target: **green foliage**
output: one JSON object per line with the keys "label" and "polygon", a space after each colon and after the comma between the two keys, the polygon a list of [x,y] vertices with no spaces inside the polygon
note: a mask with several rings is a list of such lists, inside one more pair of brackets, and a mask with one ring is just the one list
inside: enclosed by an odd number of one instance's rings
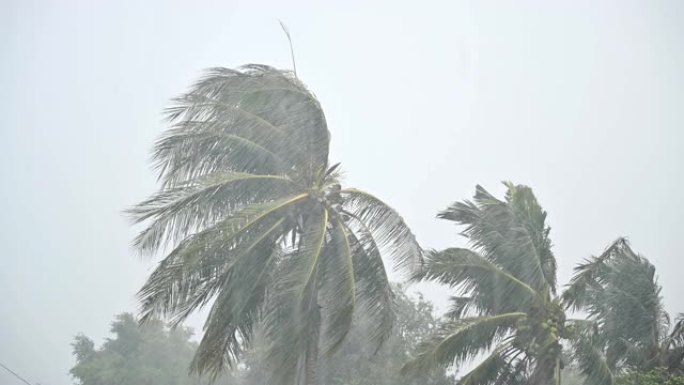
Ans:
{"label": "green foliage", "polygon": [[[670,332],[670,318],[664,310],[653,265],[630,249],[627,241],[620,238],[598,257],[593,257],[576,267],[574,276],[564,292],[558,295],[556,285],[556,261],[551,250],[550,229],[545,223],[546,216],[529,187],[505,183],[508,188],[505,200],[499,200],[478,185],[473,201],[456,202],[438,216],[466,227],[462,234],[470,241],[470,249],[454,248],[429,252],[425,269],[414,278],[442,283],[457,291],[449,316],[422,345],[418,354],[403,368],[407,372],[422,372],[483,356],[483,361],[459,380],[459,384],[548,384],[561,382],[563,364],[574,363],[569,381],[588,385],[609,385],[614,383],[616,376],[627,371],[645,371],[662,366],[670,374],[680,373],[684,364],[684,322],[680,317]],[[588,319],[567,319],[566,309],[583,311]]]}
{"label": "green foliage", "polygon": [[663,368],[657,368],[645,373],[634,371],[619,377],[616,382],[616,385],[684,385],[684,377],[680,376],[674,376],[668,373],[667,369]]}
{"label": "green foliage", "polygon": [[[174,329],[166,328],[160,321],[154,320],[139,327],[132,315],[123,314],[116,317],[111,329],[113,336],[97,350],[90,339],[82,335],[77,336],[72,345],[76,363],[71,372],[80,385],[209,385],[209,379],[187,374],[187,370],[198,344],[189,340],[191,333],[188,329],[181,327]],[[320,359],[318,363],[319,377],[327,385],[412,385],[419,382],[425,385],[448,385],[453,383],[453,378],[447,375],[445,371],[437,371],[417,377],[401,375],[399,370],[423,337],[431,332],[437,324],[431,304],[420,297],[414,300],[409,297],[399,288],[396,292],[396,326],[384,345],[378,350],[367,341],[375,329],[373,318],[361,313],[357,314],[354,324],[347,337],[335,354]],[[261,385],[269,383],[268,367],[269,361],[264,359],[268,352],[265,345],[266,340],[257,338],[253,349],[248,352],[233,375],[225,375],[218,379],[216,385]]]}
{"label": "green foliage", "polygon": [[[118,315],[112,324],[111,331],[114,336],[106,341],[100,348],[96,349],[92,340],[82,335],[77,336],[72,344],[76,362],[70,372],[80,385],[195,385],[208,384],[207,380],[201,381],[195,376],[190,377],[187,370],[197,345],[190,341],[191,332],[185,328],[168,329],[159,321],[152,321],[141,327],[130,313]],[[224,378],[219,385],[235,383]]]}
{"label": "green foliage", "polygon": [[677,319],[672,329],[670,317],[665,311],[660,294],[661,290],[655,275],[655,267],[645,258],[634,252],[625,239],[618,239],[599,256],[590,258],[575,268],[575,275],[562,296],[566,307],[584,311],[589,319],[579,331],[574,347],[578,357],[583,358],[588,350],[599,353],[613,373],[621,373],[628,371],[643,373],[656,368],[662,367],[672,374],[682,373],[684,369],[684,340],[682,332],[682,317]]}
{"label": "green foliage", "polygon": [[128,211],[136,221],[147,225],[134,242],[145,255],[170,250],[140,291],[143,320],[163,317],[179,323],[197,309],[212,304],[203,336],[192,364],[193,371],[215,376],[227,368],[235,368],[243,353],[251,346],[255,329],[263,329],[272,383],[291,384],[305,373],[307,383],[315,383],[315,366],[320,348],[326,355],[340,347],[349,332],[354,315],[361,310],[373,319],[374,329],[368,341],[378,347],[389,337],[393,322],[392,295],[380,251],[387,252],[401,269],[412,271],[422,262],[422,251],[402,218],[391,208],[368,192],[341,187],[338,165],[331,165],[328,158],[330,134],[319,101],[294,74],[262,65],[247,65],[239,69],[213,68],[166,111],[170,127],[156,144],[154,157],[162,186],[158,192]]}
{"label": "green foliage", "polygon": [[435,281],[447,285],[457,291],[449,316],[421,346],[417,355],[404,368],[405,373],[419,373],[484,356],[477,366],[459,380],[459,384],[550,384],[558,381],[562,362],[561,338],[566,334],[565,315],[556,294],[556,262],[552,252],[549,236],[550,229],[545,223],[546,214],[538,203],[530,188],[507,183],[508,191],[503,202],[478,185],[473,201],[457,202],[438,216],[466,227],[462,234],[470,240],[471,249],[452,248],[428,253],[425,269],[414,279]]}

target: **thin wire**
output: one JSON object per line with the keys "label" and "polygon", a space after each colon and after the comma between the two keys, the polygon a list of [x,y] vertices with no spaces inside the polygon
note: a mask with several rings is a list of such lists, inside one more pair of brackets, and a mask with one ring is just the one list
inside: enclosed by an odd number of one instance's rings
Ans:
{"label": "thin wire", "polygon": [[280,20],[278,20],[282,28],[288,39],[290,48],[292,61],[293,65],[293,71],[296,78],[297,74],[296,65],[293,46],[291,37],[289,32],[285,24]]}
{"label": "thin wire", "polygon": [[24,382],[25,384],[30,385],[34,385],[32,384],[17,373],[12,370],[6,366],[1,362],[0,361],[0,366],[2,367],[10,373],[12,374],[20,380]]}

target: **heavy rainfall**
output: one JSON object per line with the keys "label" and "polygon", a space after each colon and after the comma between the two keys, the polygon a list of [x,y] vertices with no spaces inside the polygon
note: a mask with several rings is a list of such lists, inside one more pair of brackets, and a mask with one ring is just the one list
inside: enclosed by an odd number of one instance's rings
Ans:
{"label": "heavy rainfall", "polygon": [[325,2],[303,1],[149,1],[11,0],[0,3],[0,135],[1,210],[0,303],[0,385],[449,385],[684,385],[684,264],[680,249],[684,219],[684,71],[684,3],[677,1],[429,1]]}

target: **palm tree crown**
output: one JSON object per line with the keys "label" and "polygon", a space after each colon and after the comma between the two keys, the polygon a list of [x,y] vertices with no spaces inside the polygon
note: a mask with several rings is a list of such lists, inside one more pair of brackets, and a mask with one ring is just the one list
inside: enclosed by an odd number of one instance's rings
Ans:
{"label": "palm tree crown", "polygon": [[575,268],[575,274],[563,294],[565,307],[586,312],[588,320],[578,327],[575,352],[578,359],[591,360],[593,354],[585,355],[589,351],[600,351],[605,363],[612,373],[623,373],[627,371],[647,372],[656,368],[663,368],[671,374],[681,374],[684,369],[684,319],[681,314],[671,327],[671,320],[664,308],[661,295],[661,288],[656,279],[654,266],[645,258],[632,250],[626,239],[620,238],[608,247],[601,255],[589,258]]}
{"label": "palm tree crown", "polygon": [[556,292],[556,264],[549,237],[550,228],[545,224],[546,214],[539,205],[530,188],[507,183],[508,190],[505,201],[498,200],[479,185],[473,201],[457,202],[438,216],[465,226],[463,233],[471,243],[472,249],[454,248],[429,253],[425,270],[415,278],[436,281],[458,289],[448,319],[434,336],[426,341],[420,354],[404,370],[426,369],[475,358],[485,353],[490,353],[481,363],[460,380],[460,384],[546,384],[559,375],[562,349],[560,339],[564,332],[565,316]]}
{"label": "palm tree crown", "polygon": [[375,321],[373,341],[380,344],[388,335],[393,324],[392,295],[380,251],[391,253],[397,267],[410,271],[421,262],[421,250],[400,215],[376,197],[360,190],[341,188],[338,165],[329,165],[328,150],[330,136],[319,101],[292,73],[261,65],[248,65],[237,69],[213,68],[166,111],[171,127],[156,143],[154,157],[162,186],[158,192],[129,211],[136,221],[148,224],[135,240],[135,245],[144,253],[162,252],[166,254],[140,291],[143,319],[159,315],[179,323],[198,308],[212,304],[193,366],[194,371],[216,375],[227,366],[233,366],[259,326],[263,330],[273,362],[274,382],[291,383],[297,380],[315,384],[315,368],[319,347],[331,353],[347,335],[354,312],[361,306]]}
{"label": "palm tree crown", "polygon": [[[414,276],[417,280],[431,280],[448,285],[458,292],[447,318],[434,335],[424,341],[420,353],[403,368],[407,371],[430,369],[483,356],[477,366],[459,380],[460,385],[560,384],[564,360],[572,360],[584,377],[586,385],[612,385],[616,375],[632,369],[643,370],[664,366],[673,373],[681,369],[684,356],[684,321],[679,320],[668,334],[669,319],[663,308],[653,265],[633,251],[625,239],[619,238],[601,254],[577,266],[574,276],[561,295],[557,292],[556,261],[551,249],[550,229],[545,223],[546,215],[529,187],[507,183],[505,200],[499,200],[478,185],[473,201],[457,202],[438,216],[466,227],[462,234],[470,240],[471,248],[452,248],[428,253],[424,270]],[[566,310],[579,310],[587,315],[586,319],[567,319]]]}

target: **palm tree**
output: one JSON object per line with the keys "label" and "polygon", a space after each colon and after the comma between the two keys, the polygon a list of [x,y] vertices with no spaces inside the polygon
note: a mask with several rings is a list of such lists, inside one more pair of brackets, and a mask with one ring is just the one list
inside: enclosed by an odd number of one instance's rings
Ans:
{"label": "palm tree", "polygon": [[[661,295],[661,288],[655,276],[655,268],[647,259],[633,251],[625,238],[619,238],[598,257],[592,257],[576,267],[574,276],[563,294],[563,301],[567,308],[586,313],[588,318],[584,324],[586,328],[585,332],[579,334],[579,347],[588,346],[601,351],[612,373],[623,373],[627,371],[647,372],[657,368],[663,368],[671,374],[681,374],[684,369],[684,318],[680,315],[671,329],[671,319],[664,308]],[[583,357],[581,348],[577,353],[578,358]]]}
{"label": "palm tree", "polygon": [[560,382],[560,371],[563,365],[561,340],[566,334],[566,320],[560,299],[556,294],[556,260],[551,250],[550,229],[545,223],[546,216],[529,187],[506,183],[508,190],[504,201],[499,200],[478,185],[473,201],[456,202],[437,216],[466,226],[463,233],[470,241],[472,248],[454,248],[430,252],[426,257],[426,267],[415,278],[443,283],[457,290],[448,318],[430,338],[426,339],[416,357],[404,367],[405,371],[422,371],[472,359],[488,354],[480,363],[460,380],[458,384],[520,384],[543,385]]}
{"label": "palm tree", "polygon": [[263,329],[273,370],[271,382],[316,384],[316,366],[320,350],[331,354],[347,336],[354,312],[362,310],[375,320],[372,341],[378,345],[387,338],[393,324],[392,293],[380,252],[389,252],[398,268],[410,271],[421,263],[422,253],[410,229],[394,210],[371,194],[353,188],[341,189],[339,165],[331,165],[328,158],[330,134],[319,101],[293,73],[262,65],[247,65],[237,69],[213,68],[166,111],[171,128],[156,142],[154,156],[161,186],[158,192],[129,210],[135,221],[148,224],[133,242],[143,254],[166,254],[140,291],[143,320],[162,315],[177,325],[200,307],[211,306],[191,370],[216,376],[227,367],[234,366],[254,335],[255,328]]}
{"label": "palm tree", "polygon": [[[668,317],[663,308],[653,265],[630,249],[626,239],[620,238],[601,254],[577,266],[574,277],[561,295],[557,291],[556,260],[551,250],[550,229],[545,223],[546,215],[529,187],[507,183],[505,200],[499,200],[478,185],[473,201],[457,202],[437,216],[466,227],[462,234],[469,239],[472,249],[452,248],[428,253],[424,270],[415,275],[415,279],[439,282],[458,290],[446,320],[425,342],[416,357],[404,367],[404,371],[425,371],[483,356],[477,366],[459,380],[460,385],[560,384],[564,360],[571,360],[582,374],[586,385],[612,385],[616,375],[630,369],[645,370],[659,366],[674,367],[681,364],[684,351],[684,322],[680,319],[668,335],[667,330]],[[568,319],[566,313],[568,309],[581,311],[588,315],[586,319]]]}

